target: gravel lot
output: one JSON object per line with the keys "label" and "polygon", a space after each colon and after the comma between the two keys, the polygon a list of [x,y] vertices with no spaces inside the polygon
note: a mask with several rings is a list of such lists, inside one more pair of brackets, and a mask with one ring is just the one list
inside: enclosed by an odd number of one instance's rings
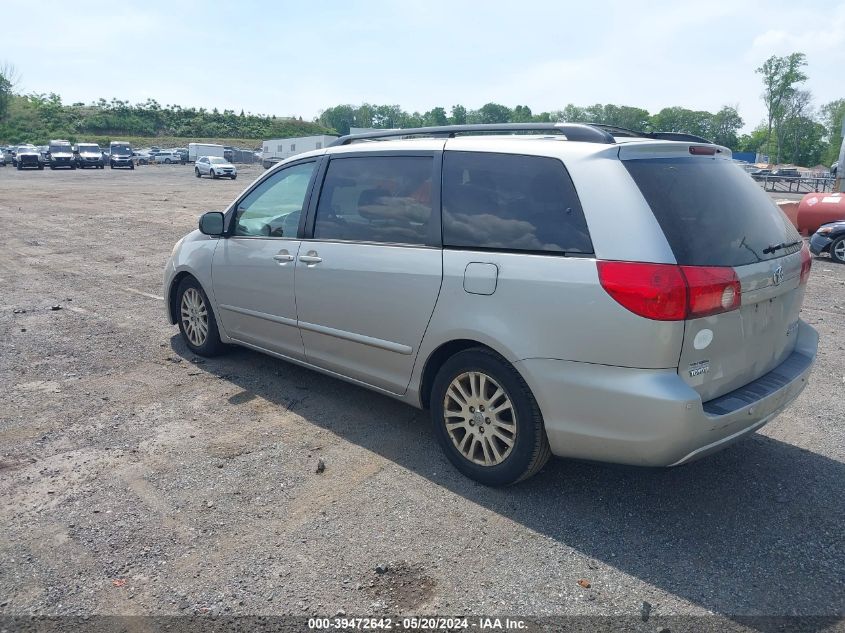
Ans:
{"label": "gravel lot", "polygon": [[[262,170],[244,167],[238,181],[195,180],[191,166],[150,166],[131,171],[0,171],[0,219],[8,230],[2,239],[0,315],[0,614],[267,614],[480,613],[539,617],[564,614],[639,616],[645,600],[654,616],[681,614],[842,616],[845,611],[845,432],[845,364],[845,267],[816,259],[802,316],[822,333],[820,356],[810,385],[788,411],[751,438],[701,462],[671,470],[650,470],[557,460],[527,483],[503,490],[486,489],[453,471],[434,442],[426,414],[363,389],[239,348],[207,362],[190,355],[164,316],[160,273],[175,240],[195,227],[199,212],[222,208]],[[325,473],[315,473],[318,458],[325,462]]]}

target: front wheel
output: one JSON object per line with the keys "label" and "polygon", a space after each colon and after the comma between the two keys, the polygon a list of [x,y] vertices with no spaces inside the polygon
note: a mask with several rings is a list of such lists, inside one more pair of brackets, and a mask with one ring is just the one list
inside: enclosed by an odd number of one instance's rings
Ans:
{"label": "front wheel", "polygon": [[436,437],[447,457],[458,470],[468,477],[488,486],[506,486],[531,477],[541,469],[551,455],[541,412],[528,386],[518,372],[501,356],[485,348],[472,348],[456,354],[445,363],[436,376],[431,394],[431,413]]}
{"label": "front wheel", "polygon": [[212,179],[217,179],[217,176],[215,171],[213,170],[211,170],[210,175]]}
{"label": "front wheel", "polygon": [[167,164],[171,164],[171,160],[169,159],[165,159],[164,163]]}
{"label": "front wheel", "polygon": [[178,322],[180,331],[184,341],[191,351],[202,356],[215,356],[223,351],[224,345],[220,339],[216,321],[207,296],[197,280],[192,277],[186,277],[180,284],[178,291]]}
{"label": "front wheel", "polygon": [[238,175],[234,174],[232,176],[231,174],[231,179],[234,180],[238,177],[236,176]]}
{"label": "front wheel", "polygon": [[129,167],[131,171],[135,169],[135,167],[134,163],[130,163]]}
{"label": "front wheel", "polygon": [[832,260],[838,263],[845,263],[845,235],[835,240],[830,244],[829,251]]}
{"label": "front wheel", "polygon": [[196,178],[201,178],[201,176],[200,172],[198,168],[195,168],[195,174]]}

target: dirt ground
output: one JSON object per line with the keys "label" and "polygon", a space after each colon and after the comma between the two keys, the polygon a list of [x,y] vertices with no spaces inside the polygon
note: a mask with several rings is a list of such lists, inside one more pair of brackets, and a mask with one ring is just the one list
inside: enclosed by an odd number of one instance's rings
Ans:
{"label": "dirt ground", "polygon": [[[25,171],[0,168],[0,333],[0,614],[401,614],[640,615],[645,600],[653,614],[788,615],[842,615],[845,610],[845,431],[845,267],[816,259],[802,316],[822,333],[820,355],[810,385],[795,404],[756,435],[710,458],[672,470],[649,470],[561,460],[552,461],[539,476],[513,488],[495,490],[476,485],[453,470],[434,442],[426,413],[339,381],[241,348],[207,362],[190,354],[165,319],[161,283],[163,265],[176,239],[194,228],[201,211],[223,208],[262,170],[244,167],[237,182],[194,179],[191,166],[150,166],[131,171]],[[325,462],[325,473],[315,473],[318,458]]]}

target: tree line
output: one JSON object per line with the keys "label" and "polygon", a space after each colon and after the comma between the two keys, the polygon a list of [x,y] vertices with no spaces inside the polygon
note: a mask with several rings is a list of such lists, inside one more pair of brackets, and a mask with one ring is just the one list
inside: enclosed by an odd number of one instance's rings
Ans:
{"label": "tree line", "polygon": [[0,65],[0,141],[45,143],[51,138],[83,139],[86,135],[100,138],[125,136],[154,137],[257,139],[278,138],[323,134],[348,134],[351,128],[402,128],[471,123],[570,122],[602,123],[642,131],[685,132],[701,136],[737,151],[767,154],[771,162],[804,165],[830,164],[839,153],[841,121],[845,113],[845,98],[815,107],[811,92],[804,90],[806,57],[799,52],[784,56],[772,56],[756,70],[764,84],[761,97],[766,108],[766,119],[748,134],[739,133],[745,123],[734,105],[725,105],[716,112],[689,109],[679,106],[666,107],[653,114],[641,107],[613,104],[567,105],[561,109],[534,113],[529,106],[488,103],[474,110],[458,103],[447,110],[440,105],[424,112],[408,112],[398,105],[342,104],[323,109],[314,121],[224,110],[162,105],[153,99],[134,104],[115,98],[88,103],[64,104],[56,93],[20,95],[13,92],[18,76],[10,64]]}

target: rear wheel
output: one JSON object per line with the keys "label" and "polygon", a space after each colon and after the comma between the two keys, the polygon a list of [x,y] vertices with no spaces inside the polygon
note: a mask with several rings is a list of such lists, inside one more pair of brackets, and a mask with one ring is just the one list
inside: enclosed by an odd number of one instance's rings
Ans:
{"label": "rear wheel", "polygon": [[171,160],[168,158],[169,159],[165,159],[164,163],[167,164],[171,164]]}
{"label": "rear wheel", "polygon": [[530,477],[537,473],[551,456],[540,410],[528,386],[517,371],[501,356],[485,348],[473,348],[458,353],[448,360],[438,372],[431,392],[431,412],[436,436],[447,457],[461,473],[481,483],[492,486],[505,486]]}
{"label": "rear wheel", "polygon": [[224,346],[220,339],[216,321],[207,296],[197,280],[192,277],[187,277],[179,284],[178,295],[178,322],[180,331],[187,346],[195,353],[202,356],[215,356],[223,351]]}
{"label": "rear wheel", "polygon": [[838,263],[845,263],[845,236],[842,236],[832,242],[829,248],[831,259]]}
{"label": "rear wheel", "polygon": [[131,171],[135,169],[135,167],[134,163],[130,163],[129,167]]}
{"label": "rear wheel", "polygon": [[201,178],[201,176],[200,172],[198,168],[195,168],[195,174],[196,178]]}

